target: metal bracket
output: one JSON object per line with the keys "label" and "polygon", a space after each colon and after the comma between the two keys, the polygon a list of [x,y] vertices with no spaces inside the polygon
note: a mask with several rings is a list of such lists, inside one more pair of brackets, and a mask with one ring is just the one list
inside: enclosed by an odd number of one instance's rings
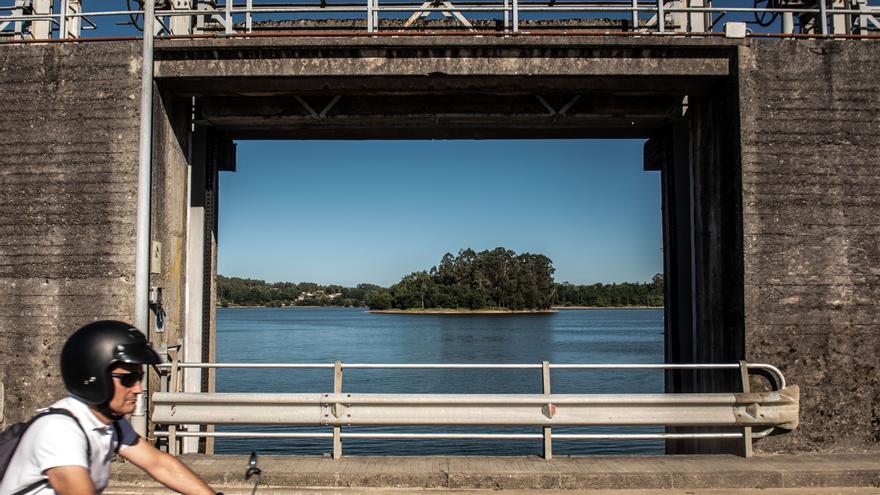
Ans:
{"label": "metal bracket", "polygon": [[540,95],[536,95],[536,97],[541,104],[548,110],[548,115],[554,117],[561,116],[565,116],[566,114],[571,108],[581,97],[581,95],[576,95],[564,105],[561,109],[557,110],[547,102],[545,98]]}
{"label": "metal bracket", "polygon": [[[748,458],[753,456],[753,440],[751,427],[744,427],[742,441],[742,456]],[[743,360],[739,360],[739,366],[742,392],[746,394],[750,393],[750,381],[748,369],[748,363]],[[745,408],[746,412],[756,419],[760,408],[757,403],[753,403]]]}
{"label": "metal bracket", "polygon": [[334,417],[340,418],[346,414],[347,408],[346,406],[340,403],[335,403],[331,405],[331,411]]}
{"label": "metal bracket", "polygon": [[296,94],[294,97],[299,104],[305,109],[312,118],[321,120],[325,118],[327,114],[336,104],[341,99],[342,95],[336,95],[320,112],[316,112],[314,108],[304,99]]}
{"label": "metal bracket", "polygon": [[[461,24],[469,29],[469,31],[473,31],[473,25],[460,11],[454,10],[454,5],[450,2],[446,0],[427,0],[421,5],[420,9],[434,9],[439,7],[443,7],[450,10],[443,10],[439,12],[445,17],[457,19]],[[404,24],[404,27],[411,27],[414,22],[420,18],[427,17],[432,13],[430,10],[420,10],[413,13]]]}

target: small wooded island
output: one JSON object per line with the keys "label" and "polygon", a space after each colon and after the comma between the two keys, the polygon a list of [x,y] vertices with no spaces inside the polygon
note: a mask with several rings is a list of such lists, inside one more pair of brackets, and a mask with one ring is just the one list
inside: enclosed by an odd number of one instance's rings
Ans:
{"label": "small wooded island", "polygon": [[471,249],[461,249],[456,257],[447,252],[442,258],[439,265],[425,271],[411,273],[386,290],[377,292],[366,302],[371,310],[442,313],[499,312],[548,312],[555,301],[554,269],[550,259],[544,255],[527,253],[517,254],[511,250],[499,247],[493,250],[477,252]]}
{"label": "small wooded island", "polygon": [[446,252],[439,265],[404,276],[399,282],[387,288],[371,284],[360,284],[353,288],[331,285],[324,286],[313,283],[267,282],[217,275],[217,299],[220,306],[323,306],[368,307],[372,312],[416,314],[541,314],[572,307],[663,307],[663,276],[657,273],[650,282],[582,285],[554,282],[552,261],[542,254],[518,253],[499,246],[495,249],[476,252],[470,248],[460,250],[457,256]]}

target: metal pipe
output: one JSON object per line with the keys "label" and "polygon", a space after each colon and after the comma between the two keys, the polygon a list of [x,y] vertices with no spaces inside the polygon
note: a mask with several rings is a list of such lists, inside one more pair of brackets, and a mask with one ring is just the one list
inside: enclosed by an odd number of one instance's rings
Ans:
{"label": "metal pipe", "polygon": [[658,31],[661,33],[665,32],[665,23],[664,0],[657,0],[657,20]]}
{"label": "metal pipe", "polygon": [[[740,365],[735,363],[679,364],[659,364],[645,363],[643,364],[549,364],[550,369],[593,369],[597,370],[636,369],[690,370],[694,369],[717,370],[732,370],[739,369]],[[351,369],[541,369],[543,364],[399,364],[377,363],[343,363],[340,367]],[[336,364],[314,363],[180,363],[179,368],[250,369],[329,369],[334,368]],[[786,388],[786,380],[781,370],[772,365],[761,363],[748,363],[748,369],[760,369],[769,372],[776,380],[776,389]],[[167,363],[158,365],[159,368],[169,368],[172,364]]]}
{"label": "metal pipe", "polygon": [[233,26],[232,7],[233,9],[233,0],[225,0],[225,33],[228,35],[234,33]]}
{"label": "metal pipe", "polygon": [[[439,363],[341,363],[342,368],[347,369],[541,369],[544,365],[527,363],[522,364],[460,363],[443,364]],[[603,364],[597,363],[581,364],[552,363],[548,365],[552,369],[713,369],[717,370],[726,369],[738,369],[740,365],[733,363],[699,363],[677,364],[649,363],[619,363]],[[181,368],[334,368],[336,364],[330,363],[185,363],[180,363]],[[778,368],[768,364],[758,363],[749,363],[748,368],[766,369],[781,374]],[[169,363],[158,364],[158,367],[171,367]]]}
{"label": "metal pipe", "polygon": [[[332,438],[332,433],[274,433],[252,432],[235,432],[181,431],[177,431],[174,436],[181,437],[192,437],[233,438],[267,438],[271,439],[278,438],[285,438],[289,439],[300,438]],[[169,432],[161,431],[155,431],[154,436],[158,438],[166,438],[170,436]]]}
{"label": "metal pipe", "polygon": [[248,33],[252,32],[253,16],[253,10],[252,12],[253,4],[253,0],[247,0],[246,7],[246,30]]}
{"label": "metal pipe", "polygon": [[519,7],[518,0],[512,0],[512,29],[514,33],[517,33],[519,29]]}
{"label": "metal pipe", "polygon": [[[154,3],[148,0],[144,5],[144,29],[142,59],[142,75],[140,117],[137,213],[136,258],[134,306],[135,326],[149,335],[148,304],[149,278],[149,260],[151,193],[152,134],[153,78]],[[143,393],[138,396],[135,410],[131,418],[135,431],[142,436],[146,436],[147,416],[148,379],[143,382]]]}
{"label": "metal pipe", "polygon": [[60,9],[61,10],[60,15],[59,39],[67,39],[67,14],[69,9],[68,4],[68,0],[61,0]]}
{"label": "metal pipe", "polygon": [[[341,437],[351,439],[474,439],[497,440],[538,440],[542,439],[542,434],[485,434],[475,433],[471,434],[445,433],[347,433],[343,432]],[[652,440],[741,438],[743,433],[733,432],[731,433],[667,433],[645,434],[640,433],[630,434],[553,434],[553,440]],[[329,439],[333,437],[332,433],[277,433],[255,432],[225,432],[179,431],[174,434],[179,437],[245,438],[264,439],[294,439],[312,438]],[[161,438],[170,436],[168,432],[156,431],[155,437]]]}
{"label": "metal pipe", "polygon": [[828,36],[827,9],[826,0],[819,0],[819,11],[820,9],[819,17],[820,27],[822,36]]}
{"label": "metal pipe", "polygon": [[638,0],[632,0],[632,12],[631,16],[632,24],[632,28],[635,32],[639,27],[639,17],[638,4]]}
{"label": "metal pipe", "polygon": [[744,394],[733,393],[685,394],[374,394],[348,393],[153,393],[153,421],[160,424],[279,424],[320,426],[417,425],[597,426],[602,425],[731,426],[779,427],[793,430],[798,424],[799,389],[794,385],[781,391]]}

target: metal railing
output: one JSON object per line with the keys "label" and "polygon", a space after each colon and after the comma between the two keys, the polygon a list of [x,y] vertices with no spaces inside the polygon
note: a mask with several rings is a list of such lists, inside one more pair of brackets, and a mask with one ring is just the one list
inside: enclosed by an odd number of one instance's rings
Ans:
{"label": "metal railing", "polygon": [[[548,29],[589,30],[604,33],[699,35],[731,33],[738,30],[726,31],[724,24],[730,22],[750,25],[755,34],[804,35],[826,37],[868,36],[880,31],[880,7],[868,4],[870,0],[776,0],[760,5],[717,1],[714,7],[711,0],[469,0],[458,2],[451,0],[306,0],[284,3],[261,0],[216,1],[212,0],[157,0],[155,36],[239,35],[276,30],[303,34],[317,29],[367,32],[456,28],[465,32],[501,31],[505,33],[538,32]],[[141,36],[136,28],[142,29],[144,10],[132,10],[121,0],[117,10],[85,10],[94,3],[87,0],[0,0],[0,35],[13,38],[38,40],[79,38],[86,29],[104,36]],[[445,22],[425,25],[425,18],[433,14],[441,15]],[[122,21],[127,27],[105,26],[101,20]]]}
{"label": "metal railing", "polygon": [[[545,362],[538,364],[428,364],[300,363],[182,363],[173,358],[171,363],[162,365],[162,391],[153,394],[152,422],[167,429],[157,429],[154,436],[168,439],[169,451],[177,454],[179,439],[196,437],[265,439],[269,438],[332,439],[334,458],[342,457],[342,439],[454,439],[543,440],[545,458],[552,458],[552,440],[634,440],[741,439],[745,456],[751,455],[751,441],[769,434],[776,428],[793,429],[798,425],[798,386],[788,386],[781,371],[772,365],[740,362],[727,364],[560,364]],[[342,378],[344,369],[486,369],[499,370],[532,369],[541,371],[543,394],[374,394],[342,393]],[[551,394],[551,370],[622,370],[735,371],[739,373],[741,393],[639,394]],[[182,369],[333,369],[333,393],[287,394],[263,393],[181,393]],[[342,432],[344,426],[531,426],[543,428],[542,433],[434,433]],[[743,428],[740,432],[613,433],[607,434],[552,433],[552,426],[612,426],[616,425],[695,426],[726,426]],[[333,432],[228,432],[203,431],[182,425],[216,425],[265,424],[331,427]],[[750,394],[749,371],[760,372],[770,380],[772,391]],[[751,427],[763,428],[753,434]]]}

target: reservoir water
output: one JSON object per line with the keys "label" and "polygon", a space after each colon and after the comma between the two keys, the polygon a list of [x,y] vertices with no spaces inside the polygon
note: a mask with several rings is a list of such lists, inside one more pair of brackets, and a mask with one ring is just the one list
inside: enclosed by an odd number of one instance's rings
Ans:
{"label": "reservoir water", "polygon": [[[218,362],[287,363],[332,363],[337,359],[350,363],[539,363],[545,360],[556,363],[663,363],[663,311],[659,309],[617,309],[567,310],[545,315],[405,315],[371,314],[362,309],[324,308],[229,308],[217,310]],[[344,370],[343,392],[383,393],[542,393],[541,370],[351,370]],[[499,440],[395,440],[345,439],[343,445],[344,455],[540,455],[541,441]],[[332,370],[220,369],[216,380],[218,392],[333,392]],[[663,372],[656,370],[553,370],[551,378],[552,393],[658,393],[663,391]],[[215,445],[216,453],[244,453],[253,450],[268,454],[319,455],[333,450],[330,439],[218,439]],[[554,441],[554,455],[617,454],[663,454],[662,441],[561,441]],[[540,433],[540,428],[483,427],[352,427],[345,431],[426,432]],[[586,428],[556,427],[553,433],[585,433],[662,432],[662,427]],[[314,427],[237,426],[216,428],[220,431],[332,431]]]}

